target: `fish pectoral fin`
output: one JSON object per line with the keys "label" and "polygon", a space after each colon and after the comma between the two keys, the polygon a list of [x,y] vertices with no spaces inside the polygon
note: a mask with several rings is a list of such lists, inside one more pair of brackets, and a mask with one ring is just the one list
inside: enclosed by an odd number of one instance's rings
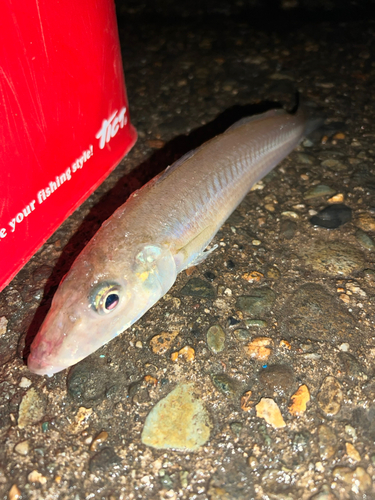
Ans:
{"label": "fish pectoral fin", "polygon": [[217,228],[211,225],[202,230],[199,234],[189,241],[187,244],[180,248],[174,257],[176,264],[177,271],[179,272],[192,266],[197,265],[205,260],[208,256],[211,253],[219,246],[214,244],[214,247],[207,251],[204,250],[210,243],[217,231]]}

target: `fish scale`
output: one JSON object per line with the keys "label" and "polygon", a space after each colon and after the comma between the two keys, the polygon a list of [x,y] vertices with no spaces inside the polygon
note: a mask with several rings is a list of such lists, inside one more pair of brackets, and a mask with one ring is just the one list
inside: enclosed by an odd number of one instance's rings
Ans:
{"label": "fish scale", "polygon": [[80,361],[132,325],[170,289],[180,271],[201,262],[215,249],[205,251],[220,227],[243,199],[252,186],[288,155],[306,133],[314,128],[301,109],[293,115],[280,110],[273,110],[258,116],[240,120],[226,131],[183,157],[131,196],[104,224],[78,257],[59,286],[43,324],[32,344],[28,364],[30,370],[41,375],[52,375]]}

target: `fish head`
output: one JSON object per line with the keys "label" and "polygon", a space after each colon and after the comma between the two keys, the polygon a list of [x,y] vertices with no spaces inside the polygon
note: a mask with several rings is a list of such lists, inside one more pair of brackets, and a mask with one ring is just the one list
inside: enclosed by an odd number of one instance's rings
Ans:
{"label": "fish head", "polygon": [[53,299],[51,307],[43,323],[32,344],[28,364],[29,369],[37,374],[50,376],[80,361],[95,351],[134,323],[167,292],[176,279],[176,263],[168,247],[150,244],[142,244],[122,265],[114,266],[113,261],[98,272],[95,272],[95,266],[90,263],[90,256],[84,255],[85,251],[77,259],[69,272],[60,284]]}

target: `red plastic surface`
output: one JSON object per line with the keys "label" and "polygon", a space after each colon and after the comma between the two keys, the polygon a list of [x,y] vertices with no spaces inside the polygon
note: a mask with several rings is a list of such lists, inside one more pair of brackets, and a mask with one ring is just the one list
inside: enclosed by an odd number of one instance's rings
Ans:
{"label": "red plastic surface", "polygon": [[114,5],[113,0],[32,0],[3,0],[0,19],[1,42],[0,49],[0,135],[1,139],[0,160],[0,290],[8,283],[33,254],[63,221],[104,179],[133,145],[136,139],[136,132],[130,123]]}

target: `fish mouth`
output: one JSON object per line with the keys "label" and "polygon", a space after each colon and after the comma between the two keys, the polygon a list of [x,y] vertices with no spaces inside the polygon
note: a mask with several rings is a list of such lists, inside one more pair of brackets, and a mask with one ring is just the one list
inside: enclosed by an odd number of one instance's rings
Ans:
{"label": "fish mouth", "polygon": [[46,375],[50,377],[56,373],[62,371],[67,367],[61,366],[57,366],[41,361],[35,354],[31,353],[30,354],[27,361],[29,371],[30,370],[33,373],[40,375]]}

